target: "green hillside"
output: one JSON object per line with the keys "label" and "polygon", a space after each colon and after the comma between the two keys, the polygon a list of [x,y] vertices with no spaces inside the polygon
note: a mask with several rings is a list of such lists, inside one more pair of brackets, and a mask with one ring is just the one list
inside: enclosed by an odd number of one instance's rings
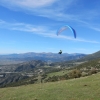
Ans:
{"label": "green hillside", "polygon": [[100,100],[100,73],[97,74],[85,77],[74,79],[67,80],[63,81],[54,82],[44,83],[37,84],[25,85],[17,87],[0,88],[0,100]]}
{"label": "green hillside", "polygon": [[100,70],[100,58],[98,59],[92,60],[81,64],[73,68],[82,69],[82,68],[85,69],[83,68],[89,69],[94,68]]}
{"label": "green hillside", "polygon": [[100,58],[100,51],[97,51],[97,52],[90,54],[77,60],[78,61],[87,61],[94,60]]}

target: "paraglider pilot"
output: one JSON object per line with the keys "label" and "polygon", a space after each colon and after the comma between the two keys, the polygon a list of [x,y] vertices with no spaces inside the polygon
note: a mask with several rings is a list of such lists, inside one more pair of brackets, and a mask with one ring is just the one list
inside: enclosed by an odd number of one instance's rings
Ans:
{"label": "paraglider pilot", "polygon": [[61,51],[57,54],[62,54],[62,50],[59,50]]}

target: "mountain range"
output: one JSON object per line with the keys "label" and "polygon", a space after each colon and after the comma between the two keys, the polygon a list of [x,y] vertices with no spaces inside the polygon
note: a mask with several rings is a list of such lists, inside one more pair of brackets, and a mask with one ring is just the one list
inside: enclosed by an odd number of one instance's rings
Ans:
{"label": "mountain range", "polygon": [[[63,68],[68,68],[66,67],[74,68],[76,67],[80,69],[88,67],[93,67],[95,66],[100,67],[98,64],[100,63],[100,51],[98,51],[96,52],[88,55],[84,54],[74,53],[76,54],[69,54],[65,53],[61,55],[53,53],[36,53],[30,52],[32,53],[17,54],[1,55],[0,56],[0,86],[6,86],[4,85],[9,84],[15,82],[15,83],[19,81],[23,84],[22,80],[25,79],[29,78],[30,76],[34,76],[33,80],[32,78],[32,83],[34,83],[36,79],[35,79],[38,75],[38,74],[42,72],[43,73],[48,73],[58,71],[62,69]],[[9,64],[9,65],[6,64],[10,63]],[[61,68],[61,69],[58,68],[62,67]],[[28,80],[24,81],[26,82]],[[27,83],[23,83],[25,84]]]}
{"label": "mountain range", "polygon": [[0,56],[0,65],[9,64],[14,64],[21,63],[26,61],[35,60],[40,60],[48,62],[48,63],[53,62],[67,61],[79,59],[85,56],[86,56],[86,54],[76,53],[71,54],[65,53],[61,54],[53,53],[44,53],[46,52],[41,53],[29,52],[29,53],[15,54],[1,55]]}

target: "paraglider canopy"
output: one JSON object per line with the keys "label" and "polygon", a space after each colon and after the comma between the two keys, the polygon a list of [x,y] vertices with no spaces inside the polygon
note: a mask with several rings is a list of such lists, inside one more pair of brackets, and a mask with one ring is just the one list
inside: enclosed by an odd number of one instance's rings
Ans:
{"label": "paraglider canopy", "polygon": [[63,31],[67,29],[68,27],[70,29],[74,36],[75,39],[76,37],[76,32],[71,26],[67,25],[64,26],[59,29],[58,28],[57,35],[58,35]]}
{"label": "paraglider canopy", "polygon": [[61,51],[57,54],[62,54],[62,50],[59,50]]}

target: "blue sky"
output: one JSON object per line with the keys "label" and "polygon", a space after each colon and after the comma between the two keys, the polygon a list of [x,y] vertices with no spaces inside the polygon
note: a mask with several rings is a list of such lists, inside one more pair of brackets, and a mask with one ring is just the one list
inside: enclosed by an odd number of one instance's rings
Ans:
{"label": "blue sky", "polygon": [[[90,54],[96,52],[100,50],[100,0],[92,0],[94,1],[88,0],[0,0],[0,50],[0,54],[18,53],[35,52],[49,52],[58,53],[60,49],[65,53],[81,53]],[[63,32],[58,36],[56,34],[58,29],[66,24],[71,26],[75,29],[77,34],[77,38],[75,39],[74,39],[73,35],[70,30],[66,30]]]}

